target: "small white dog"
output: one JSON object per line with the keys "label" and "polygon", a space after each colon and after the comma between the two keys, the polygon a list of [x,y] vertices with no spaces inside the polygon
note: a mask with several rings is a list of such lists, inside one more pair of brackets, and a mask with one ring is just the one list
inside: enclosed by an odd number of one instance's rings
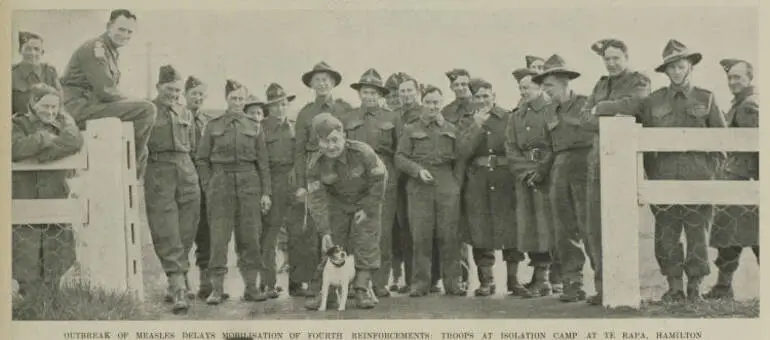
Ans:
{"label": "small white dog", "polygon": [[[348,255],[342,247],[336,245],[327,250],[326,254],[327,260],[323,272],[322,284],[320,296],[321,302],[318,310],[322,312],[326,310],[330,287],[333,288],[339,302],[338,311],[345,311],[350,285],[355,277],[355,259],[353,255]],[[376,304],[378,300],[374,293],[370,282],[367,292]]]}

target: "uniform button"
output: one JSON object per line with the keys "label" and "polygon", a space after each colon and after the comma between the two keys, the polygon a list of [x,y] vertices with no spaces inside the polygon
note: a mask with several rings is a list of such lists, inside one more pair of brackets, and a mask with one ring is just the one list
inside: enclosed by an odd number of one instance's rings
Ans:
{"label": "uniform button", "polygon": [[487,130],[486,135],[490,135],[491,133],[492,132],[488,131]]}
{"label": "uniform button", "polygon": [[496,187],[492,186],[491,185],[490,190],[495,190],[495,188]]}
{"label": "uniform button", "polygon": [[493,153],[493,150],[491,149],[488,150],[490,151],[488,152]]}
{"label": "uniform button", "polygon": [[527,126],[526,129],[528,131],[530,131],[531,127]]}

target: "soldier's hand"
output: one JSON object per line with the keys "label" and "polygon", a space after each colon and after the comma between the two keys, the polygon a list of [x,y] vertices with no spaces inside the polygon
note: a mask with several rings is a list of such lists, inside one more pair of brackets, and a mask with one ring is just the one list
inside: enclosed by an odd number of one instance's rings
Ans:
{"label": "soldier's hand", "polygon": [[269,196],[267,195],[263,195],[261,199],[261,205],[262,211],[263,213],[267,213],[270,210],[271,206],[271,200]]}
{"label": "soldier's hand", "polygon": [[332,235],[326,234],[322,236],[322,243],[321,247],[322,253],[326,253],[328,250],[329,249],[333,247],[333,242],[331,236]]}
{"label": "soldier's hand", "polygon": [[359,224],[363,222],[368,217],[365,211],[361,210],[359,210],[354,214],[354,218],[355,224]]}
{"label": "soldier's hand", "polygon": [[304,202],[306,198],[307,194],[307,190],[303,188],[298,188],[295,194],[295,198],[300,202]]}
{"label": "soldier's hand", "polygon": [[420,179],[425,183],[432,183],[434,179],[432,175],[428,170],[424,169],[421,169],[418,174]]}

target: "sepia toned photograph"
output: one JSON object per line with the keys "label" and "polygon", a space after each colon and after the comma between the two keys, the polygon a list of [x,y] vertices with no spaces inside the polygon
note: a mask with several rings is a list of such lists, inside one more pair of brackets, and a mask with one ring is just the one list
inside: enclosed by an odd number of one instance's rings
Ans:
{"label": "sepia toned photograph", "polygon": [[148,9],[126,8],[11,10],[9,133],[10,137],[12,318],[16,321],[462,319],[757,319],[760,305],[759,166],[759,7],[558,7],[461,10],[417,9]]}

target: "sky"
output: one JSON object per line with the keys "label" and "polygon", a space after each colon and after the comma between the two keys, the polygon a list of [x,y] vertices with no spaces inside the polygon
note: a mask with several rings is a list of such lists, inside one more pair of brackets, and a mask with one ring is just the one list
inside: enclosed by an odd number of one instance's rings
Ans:
{"label": "sky", "polygon": [[[291,109],[295,111],[313,98],[312,91],[302,84],[300,76],[322,59],[339,71],[344,78],[334,94],[358,106],[357,94],[349,87],[367,69],[373,67],[385,78],[393,72],[404,71],[420,80],[446,90],[445,104],[453,99],[445,72],[453,68],[465,68],[474,76],[484,78],[493,84],[499,105],[510,109],[520,98],[511,70],[524,66],[524,55],[532,54],[546,58],[553,54],[560,54],[571,67],[583,75],[572,83],[574,91],[587,95],[605,70],[601,58],[589,48],[598,39],[612,37],[624,40],[629,46],[631,67],[651,75],[654,89],[668,84],[667,77],[652,70],[662,61],[662,50],[668,39],[675,38],[703,55],[703,60],[695,69],[693,83],[714,91],[723,110],[728,110],[731,97],[719,60],[726,57],[748,59],[758,67],[758,12],[756,8],[725,7],[669,8],[577,8],[559,9],[549,8],[507,9],[494,11],[386,10],[268,10],[230,11],[174,10],[137,11],[138,29],[131,43],[121,50],[120,63],[122,74],[120,89],[129,95],[142,98],[155,95],[154,87],[160,65],[172,64],[185,76],[196,75],[209,84],[209,97],[204,106],[213,109],[224,109],[224,79],[235,79],[263,97],[267,83],[277,82],[299,97]],[[13,49],[17,51],[16,33],[20,30],[32,31],[44,36],[46,49],[45,59],[62,73],[73,51],[86,40],[102,33],[110,11],[61,10],[15,11],[12,15]],[[15,53],[13,60],[21,58]]]}

